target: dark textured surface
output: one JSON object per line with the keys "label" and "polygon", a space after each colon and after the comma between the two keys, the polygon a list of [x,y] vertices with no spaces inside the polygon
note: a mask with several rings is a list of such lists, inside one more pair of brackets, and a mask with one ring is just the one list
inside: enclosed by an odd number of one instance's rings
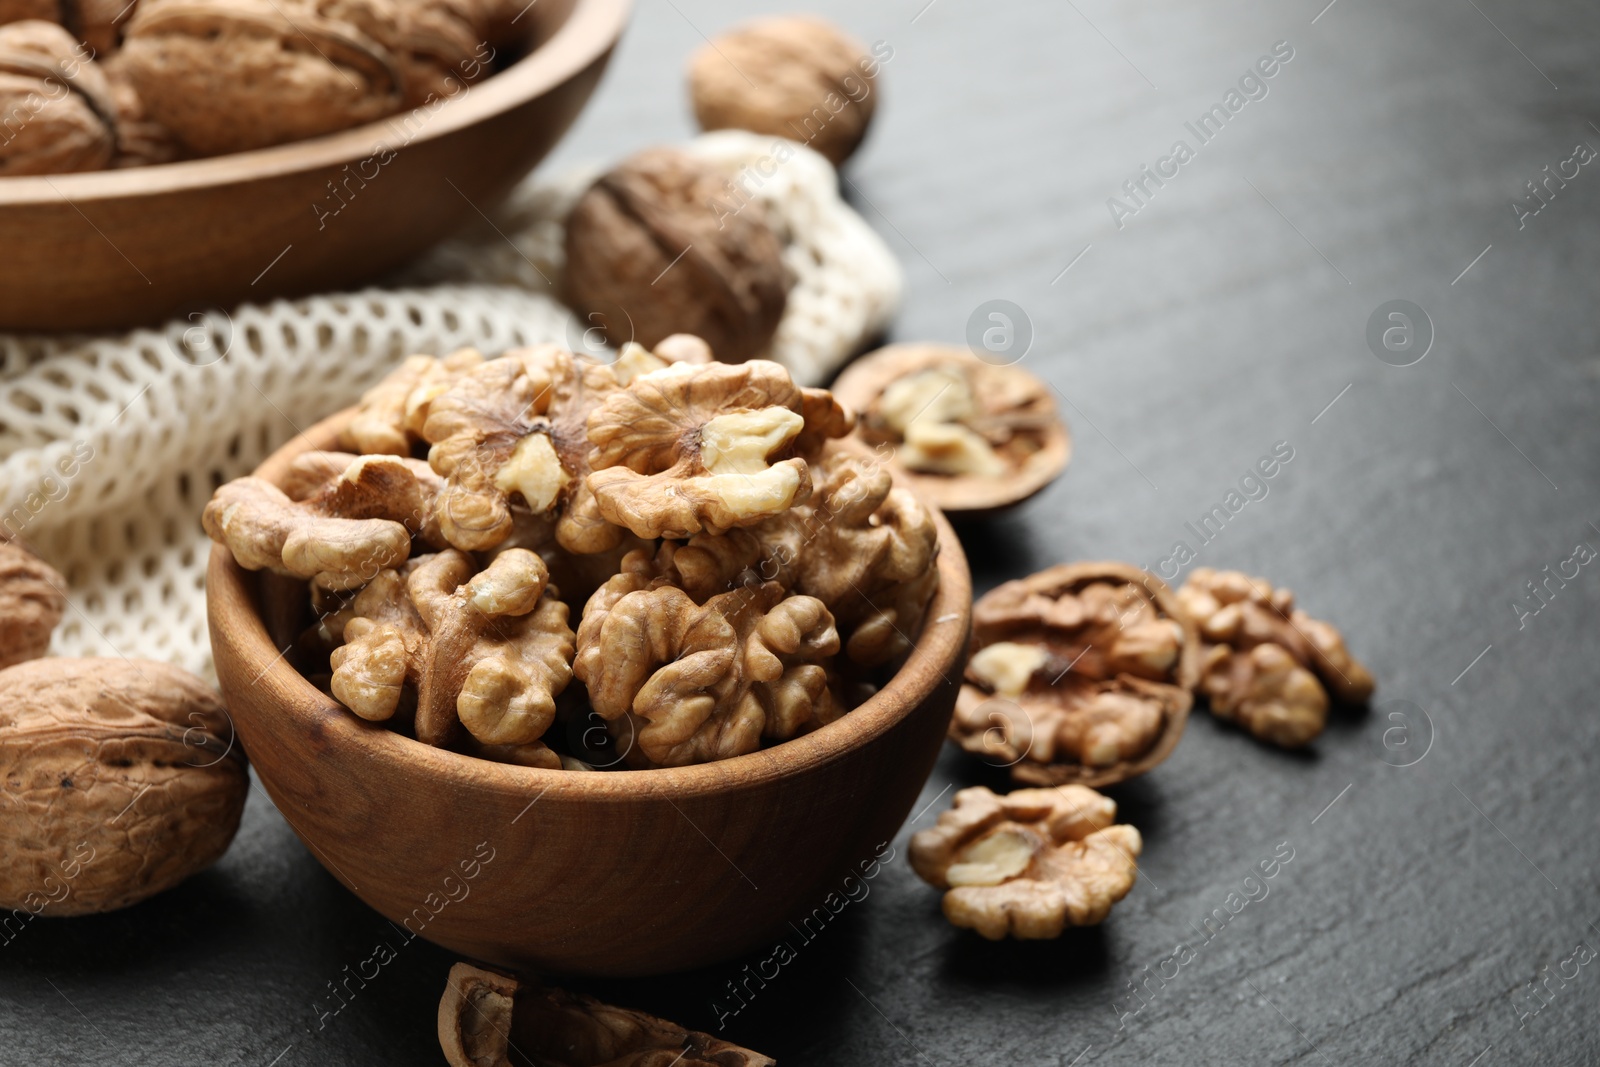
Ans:
{"label": "dark textured surface", "polygon": [[[877,127],[848,171],[849,195],[905,262],[911,289],[894,338],[960,341],[973,308],[994,297],[1022,305],[1036,334],[1025,364],[1062,389],[1078,448],[1066,477],[1017,514],[962,531],[981,586],[1061,560],[1110,556],[1156,566],[1182,538],[1206,565],[1244,565],[1294,588],[1311,612],[1335,621],[1380,680],[1379,703],[1365,716],[1337,715],[1310,755],[1270,751],[1198,714],[1171,761],[1113,794],[1146,837],[1142,879],[1105,925],[1049,943],[992,945],[943,924],[936,898],[898,858],[727,1023],[724,1034],[794,1064],[1588,1063],[1600,1058],[1600,965],[1558,971],[1581,942],[1600,949],[1596,688],[1600,565],[1591,563],[1520,627],[1516,598],[1584,541],[1599,547],[1600,349],[1594,305],[1600,174],[1591,163],[1520,229],[1510,202],[1582,140],[1600,148],[1600,14],[1580,3],[1449,0],[1272,3],[1011,3],[825,7],[863,38],[893,45]],[[120,916],[36,923],[0,950],[0,1064],[438,1064],[433,1012],[450,959],[423,943],[409,944],[326,875],[257,790],[235,847],[213,871]],[[612,157],[690,133],[680,74],[692,48],[742,14],[745,5],[646,0],[593,106],[549,166]],[[1280,39],[1295,52],[1254,101],[1118,231],[1105,202]],[[600,988],[621,1002],[715,1029],[724,985],[764,955],[688,976]],[[1422,305],[1438,330],[1431,352],[1406,369],[1380,363],[1363,340],[1369,314],[1397,297]],[[1160,964],[1283,841],[1295,854],[1269,887],[1162,984]],[[1292,444],[1294,460],[1206,546],[1184,531],[1279,440]],[[337,1016],[328,986],[386,942],[399,951]],[[948,751],[925,792],[927,826],[955,786],[990,780]],[[639,921],[649,922],[651,887],[641,887]],[[1549,974],[1541,1002],[1524,988]],[[1391,721],[1399,700],[1422,710]]]}

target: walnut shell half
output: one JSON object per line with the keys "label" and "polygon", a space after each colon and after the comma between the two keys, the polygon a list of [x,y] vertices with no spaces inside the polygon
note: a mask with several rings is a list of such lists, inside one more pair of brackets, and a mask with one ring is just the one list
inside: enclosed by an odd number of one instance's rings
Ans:
{"label": "walnut shell half", "polygon": [[0,672],[0,776],[8,802],[0,819],[0,907],[54,915],[79,915],[123,908],[171,887],[215,862],[227,849],[237,829],[248,790],[246,762],[218,696],[199,679],[171,665],[142,660],[53,658],[33,661]]}
{"label": "walnut shell half", "polygon": [[728,198],[728,179],[708,165],[676,149],[658,148],[640,152],[600,178],[578,201],[567,220],[565,239],[567,299],[585,320],[602,328],[614,346],[631,340],[651,349],[671,334],[688,333],[704,338],[720,361],[741,362],[764,353],[778,327],[792,282],[779,240],[758,213],[715,209]]}
{"label": "walnut shell half", "polygon": [[1141,774],[1167,758],[1181,737],[1199,675],[1201,648],[1194,624],[1180,609],[1174,593],[1154,575],[1125,563],[1098,562],[1061,565],[997,587],[974,604],[973,651],[949,733],[964,749],[1010,767],[1013,780],[1030,785],[1113,784]]}
{"label": "walnut shell half", "polygon": [[870,444],[892,446],[895,460],[921,497],[950,514],[981,515],[1016,505],[1041,491],[1064,471],[1071,457],[1071,440],[1048,385],[1020,367],[989,364],[966,349],[930,344],[891,345],[859,358],[842,373],[832,391],[861,415],[860,436]]}
{"label": "walnut shell half", "polygon": [[644,1013],[606,1005],[590,997],[558,989],[522,983],[513,977],[460,962],[452,966],[437,1014],[440,1045],[451,1067],[511,1067],[513,1061],[540,1067],[775,1067],[774,1059]]}

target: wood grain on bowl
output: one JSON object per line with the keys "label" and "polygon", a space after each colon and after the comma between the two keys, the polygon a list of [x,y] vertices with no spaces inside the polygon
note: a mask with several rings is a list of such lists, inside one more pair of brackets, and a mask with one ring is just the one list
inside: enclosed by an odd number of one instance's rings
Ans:
{"label": "wood grain on bowl", "polygon": [[[217,671],[228,707],[263,785],[298,835],[336,878],[395,924],[462,955],[509,967],[612,976],[657,974],[724,960],[770,941],[888,842],[911,810],[943,742],[966,657],[971,611],[970,578],[961,546],[941,514],[934,512],[941,539],[940,586],[908,662],[878,694],[834,723],[803,737],[751,754],[703,765],[644,771],[569,772],[526,768],[484,761],[428,746],[351,714],[300,676],[283,657],[264,623],[259,576],[242,570],[224,547],[214,546],[208,572],[208,614]],[[296,454],[334,444],[348,411],[311,429],[268,460],[256,474],[279,481]]]}
{"label": "wood grain on bowl", "polygon": [[524,20],[531,52],[501,72],[433,105],[320,138],[227,156],[116,171],[0,179],[0,230],[6,245],[0,260],[0,329],[37,331],[96,330],[154,324],[179,313],[280,296],[354,287],[404,262],[499,200],[557,143],[592,93],[627,20],[632,0],[548,0],[530,7]]}

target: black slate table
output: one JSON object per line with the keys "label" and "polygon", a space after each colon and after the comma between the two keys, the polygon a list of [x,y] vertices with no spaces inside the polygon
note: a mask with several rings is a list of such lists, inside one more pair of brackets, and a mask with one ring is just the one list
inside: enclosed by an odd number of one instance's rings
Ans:
{"label": "black slate table", "polygon": [[[1550,1064],[1600,1061],[1600,849],[1597,845],[1600,562],[1567,563],[1600,547],[1600,321],[1595,312],[1600,196],[1600,110],[1600,10],[1563,0],[1179,2],[909,0],[867,8],[837,0],[820,7],[865,39],[890,45],[878,125],[847,171],[846,193],[906,264],[910,292],[892,338],[960,342],[990,300],[1011,301],[1032,339],[1023,364],[1057,386],[1077,444],[1067,476],[1017,513],[960,530],[981,588],[1062,560],[1115,557],[1155,567],[1243,566],[1292,587],[1313,613],[1337,622],[1380,681],[1367,714],[1336,714],[1311,753],[1285,755],[1197,713],[1177,753],[1151,775],[1111,791],[1146,840],[1139,883],[1106,924],[1045,943],[989,943],[945,925],[934,894],[898,859],[734,1015],[725,988],[768,953],[668,980],[595,984],[599,994],[731,1037],[793,1064]],[[331,986],[395,932],[324,873],[258,791],[233,849],[214,870],[122,915],[36,924],[0,952],[0,1065],[437,1065],[433,1014],[451,958],[420,941],[405,948],[340,1013],[326,1016]],[[681,72],[691,50],[758,4],[646,0],[594,103],[548,166],[617,158],[642,145],[690,135]],[[953,787],[1002,781],[946,751],[895,849],[946,806]],[[1293,458],[1206,542],[1190,531],[1275,446]],[[1293,856],[1234,913],[1259,861]],[[1226,96],[1276,46],[1274,73]],[[1577,565],[1579,574],[1533,599],[1528,586]]]}

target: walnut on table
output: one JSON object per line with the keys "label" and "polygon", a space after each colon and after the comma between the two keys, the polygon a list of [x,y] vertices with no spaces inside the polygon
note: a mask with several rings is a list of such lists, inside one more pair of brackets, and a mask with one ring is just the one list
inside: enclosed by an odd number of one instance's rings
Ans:
{"label": "walnut on table", "polygon": [[853,153],[866,134],[877,105],[876,76],[880,65],[862,44],[824,20],[803,15],[756,19],[708,42],[691,59],[689,78],[694,111],[702,130],[741,129],[802,141],[838,166]]}
{"label": "walnut on table", "polygon": [[928,344],[900,344],[868,354],[844,370],[833,390],[861,413],[861,436],[866,443],[894,448],[894,461],[908,473],[918,492],[947,512],[966,514],[990,512],[1017,504],[1045,487],[1064,470],[1070,458],[1071,441],[1048,385],[1020,367],[992,364],[964,349]]}
{"label": "walnut on table", "polygon": [[908,856],[915,872],[933,887],[944,890],[943,911],[955,926],[974,929],[986,938],[1047,939],[1057,937],[1069,926],[1097,925],[1133,887],[1143,840],[1135,827],[1115,823],[1116,803],[1080,784],[1051,788],[1020,789],[1002,797],[981,786],[958,791],[950,809],[940,815],[936,826],[914,834]]}
{"label": "walnut on table", "polygon": [[437,1016],[440,1045],[450,1067],[512,1067],[513,1062],[539,1067],[775,1067],[774,1059],[645,1013],[604,1004],[593,998],[555,988],[524,983],[512,976],[457,962],[450,971]]}
{"label": "walnut on table", "polygon": [[61,916],[104,912],[128,906],[175,885],[219,859],[234,837],[250,786],[245,758],[218,695],[198,678],[169,664],[120,658],[44,658],[0,670],[0,774],[8,799],[0,826],[0,908]]}
{"label": "walnut on table", "polygon": [[1342,703],[1365,704],[1376,688],[1369,670],[1350,655],[1338,630],[1295,607],[1293,593],[1243,572],[1196,568],[1177,594],[1180,605],[1198,627],[1204,646],[1198,690],[1206,695],[1213,714],[1240,726],[1258,739],[1287,748],[1302,747],[1319,735],[1325,726],[1330,693]]}
{"label": "walnut on table", "polygon": [[1026,784],[1111,784],[1145,772],[1169,755],[1182,733],[1200,666],[1200,648],[1195,628],[1165,584],[1145,571],[1119,562],[1061,565],[997,587],[974,605],[973,651],[951,726],[951,735],[964,749],[1010,767],[1013,779]]}
{"label": "walnut on table", "polygon": [[675,149],[653,148],[637,154],[600,178],[577,202],[566,221],[565,240],[567,300],[585,321],[601,328],[614,346],[632,340],[651,348],[667,336],[684,332],[703,338],[721,361],[741,362],[765,352],[779,324],[793,278],[783,259],[781,242],[758,212],[733,212],[714,208],[727,197],[727,178],[707,164]]}

